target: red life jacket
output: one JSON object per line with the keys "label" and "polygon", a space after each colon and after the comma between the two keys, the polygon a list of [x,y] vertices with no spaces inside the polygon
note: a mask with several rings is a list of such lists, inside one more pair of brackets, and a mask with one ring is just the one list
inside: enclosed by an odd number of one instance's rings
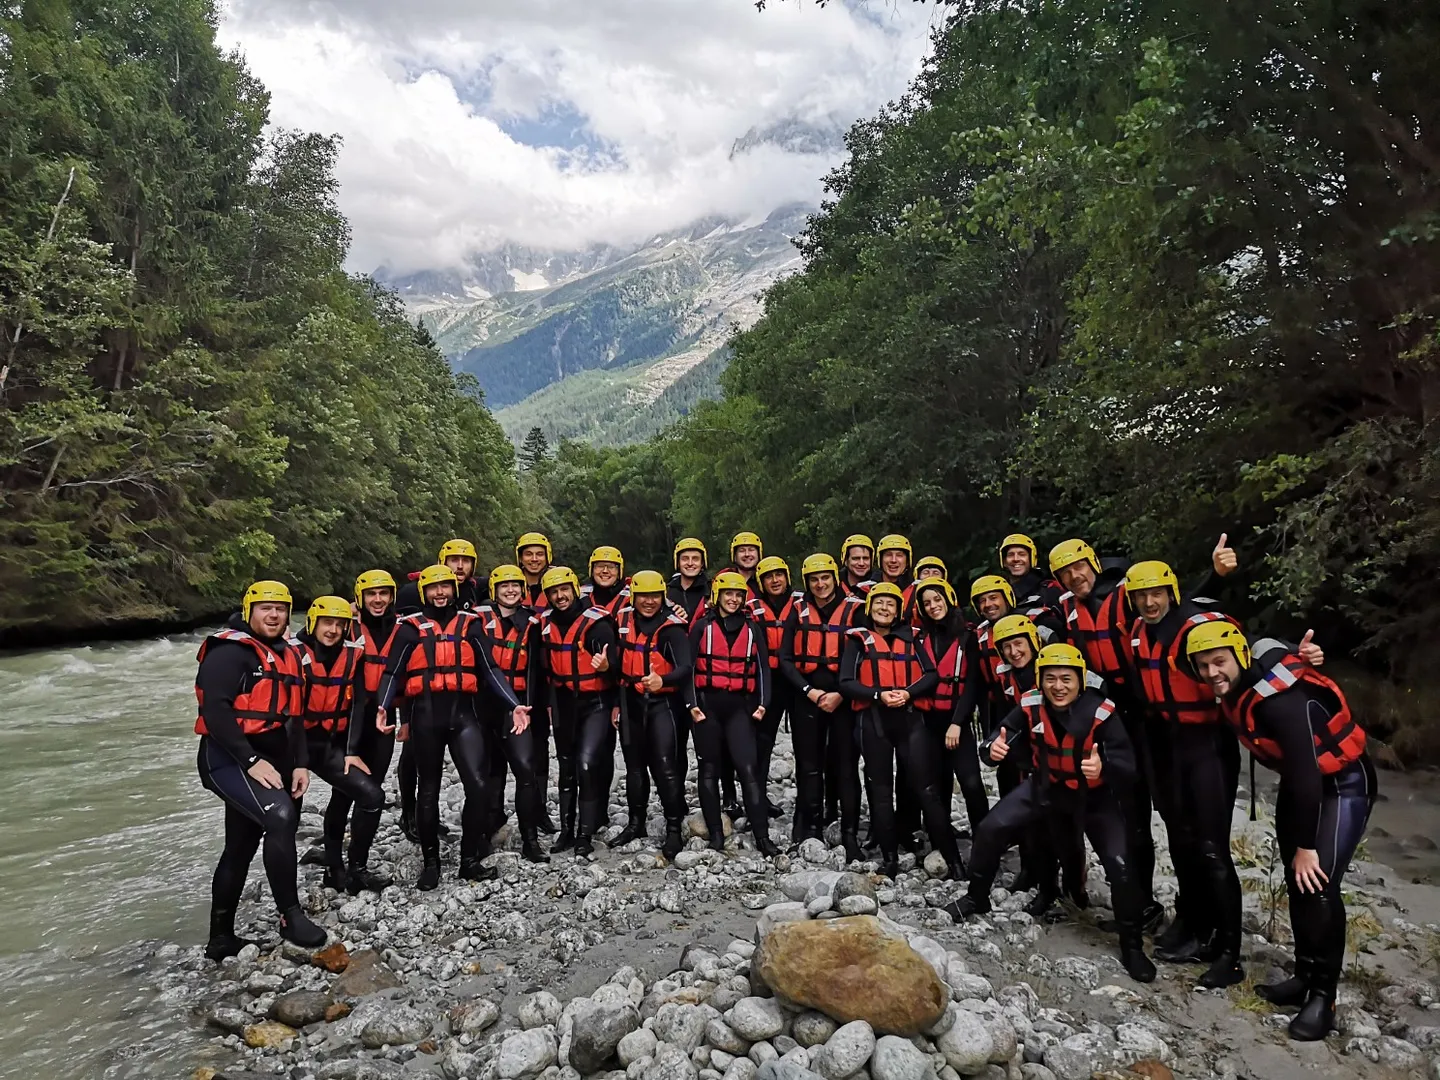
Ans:
{"label": "red life jacket", "polygon": [[578,693],[599,693],[609,685],[609,674],[595,671],[589,653],[584,646],[584,639],[590,628],[607,617],[601,609],[590,606],[574,620],[566,632],[554,622],[552,610],[548,608],[538,614],[540,629],[540,639],[545,649],[549,680],[553,685]]}
{"label": "red life jacket", "polygon": [[1132,628],[1127,652],[1132,663],[1139,673],[1140,690],[1146,704],[1155,717],[1166,722],[1193,724],[1221,723],[1221,712],[1212,688],[1192,674],[1184,650],[1189,628],[1210,621],[1234,621],[1216,612],[1200,612],[1188,619],[1168,646],[1162,645],[1147,624],[1137,617]]}
{"label": "red life jacket", "polygon": [[975,630],[982,677],[993,693],[1000,692],[1003,687],[1001,672],[1004,662],[992,638],[993,627],[990,620],[984,620]]}
{"label": "red life jacket", "polygon": [[606,603],[600,603],[593,598],[593,586],[583,589],[583,601],[592,606],[597,607],[613,618],[617,617],[620,610],[630,604],[630,593],[627,585]]}
{"label": "red life jacket", "polygon": [[[886,640],[867,628],[857,627],[848,631],[848,635],[858,640],[863,648],[856,671],[858,680],[868,688],[877,691],[907,689],[926,673],[920,661],[917,643],[893,633]],[[852,701],[852,708],[857,711],[869,708],[872,703],[865,701]]]}
{"label": "red life jacket", "polygon": [[[636,612],[632,606],[621,609],[617,619],[621,656],[621,671],[624,682],[634,691],[642,692],[641,682],[648,673],[663,677],[673,672],[673,666],[655,646],[657,638],[665,626],[673,626],[686,630],[686,621],[662,607],[660,621],[651,634],[642,633],[638,628]],[[656,693],[669,694],[674,692],[675,686],[664,686]]]}
{"label": "red life jacket", "polygon": [[1094,747],[1098,729],[1115,711],[1115,704],[1106,697],[1094,704],[1094,711],[1084,737],[1077,738],[1051,719],[1048,704],[1039,690],[1029,690],[1021,697],[1021,706],[1030,731],[1033,765],[1049,783],[1079,791],[1081,787],[1096,788],[1104,784],[1103,775],[1093,780],[1086,778],[1081,771],[1081,764]]}
{"label": "red life jacket", "polygon": [[863,603],[852,597],[842,597],[831,611],[828,619],[822,621],[817,610],[807,596],[796,601],[795,611],[797,623],[793,644],[795,666],[800,673],[811,674],[823,668],[838,674],[844,635],[858,620],[863,612]]}
{"label": "red life jacket", "polygon": [[937,657],[929,634],[920,636],[920,645],[933,661],[940,680],[933,695],[918,699],[914,703],[916,708],[925,711],[935,711],[945,714],[952,714],[962,694],[965,682],[969,675],[969,666],[963,640],[958,637],[951,642],[943,655]]}
{"label": "red life jacket", "polygon": [[[524,603],[536,613],[551,607],[547,594],[543,589],[538,589],[533,595],[530,584],[526,581]],[[578,595],[575,602],[580,602]]]}
{"label": "red life jacket", "polygon": [[1069,591],[1060,598],[1066,621],[1067,632],[1072,644],[1081,650],[1090,668],[1111,685],[1123,685],[1125,681],[1123,657],[1126,625],[1125,586],[1121,584],[1102,600],[1096,613],[1092,614],[1088,605],[1080,601]]}
{"label": "red life jacket", "polygon": [[344,732],[348,725],[349,714],[352,703],[355,670],[364,660],[364,648],[359,642],[342,641],[340,651],[333,664],[328,668],[321,662],[314,647],[295,641],[292,646],[302,650],[302,672],[304,679],[303,721],[306,729],[319,727],[328,732]]}
{"label": "red life jacket", "polygon": [[758,647],[754,621],[746,618],[732,643],[728,641],[722,628],[717,627],[715,618],[702,624],[694,661],[695,686],[698,691],[704,689],[752,694],[758,687]]}
{"label": "red life jacket", "polygon": [[469,612],[456,612],[443,628],[422,613],[400,617],[416,628],[421,639],[406,660],[406,679],[402,692],[405,697],[421,697],[426,691],[474,694],[480,689],[479,665],[474,643],[466,634],[476,616]]}
{"label": "red life jacket", "polygon": [[357,620],[352,624],[352,640],[363,648],[363,679],[366,692],[371,695],[378,694],[380,684],[399,625],[398,617],[392,625],[390,633],[383,645],[378,644],[373,635],[366,629],[361,621]]}
{"label": "red life jacket", "polygon": [[768,666],[772,671],[778,668],[784,625],[791,613],[795,608],[796,598],[795,594],[790,594],[778,614],[774,614],[770,606],[763,597],[749,601],[749,607],[756,624],[763,628],[766,640]]}
{"label": "red life jacket", "polygon": [[1347,701],[1338,685],[1294,654],[1286,654],[1281,661],[1252,686],[1223,702],[1222,707],[1225,718],[1236,730],[1240,740],[1260,763],[1277,770],[1283,759],[1280,744],[1259,736],[1257,710],[1268,699],[1290,690],[1302,682],[1323,692],[1321,696],[1330,698],[1329,719],[1321,731],[1312,730],[1317,764],[1322,775],[1334,775],[1365,753],[1367,738],[1365,732],[1354,720]]}
{"label": "red life jacket", "polygon": [[844,573],[842,570],[842,579],[838,585],[838,589],[844,596],[856,598],[863,602],[870,590],[876,584],[874,580],[866,579],[854,585],[850,585],[843,580]]}
{"label": "red life jacket", "polygon": [[504,675],[517,695],[526,693],[529,656],[528,651],[528,632],[535,619],[529,618],[522,627],[517,627],[512,618],[504,618],[493,608],[487,606],[481,610],[482,626],[489,645],[489,651],[493,666]]}
{"label": "red life jacket", "polygon": [[[281,728],[288,718],[301,716],[303,693],[300,651],[294,647],[274,650],[248,632],[226,628],[211,635],[202,642],[197,654],[197,664],[203,662],[213,642],[233,642],[247,645],[255,651],[261,668],[260,676],[249,689],[236,695],[233,707],[242,732],[249,736]],[[208,734],[203,715],[204,699],[197,679],[195,690],[199,709],[194,729],[197,734]]]}

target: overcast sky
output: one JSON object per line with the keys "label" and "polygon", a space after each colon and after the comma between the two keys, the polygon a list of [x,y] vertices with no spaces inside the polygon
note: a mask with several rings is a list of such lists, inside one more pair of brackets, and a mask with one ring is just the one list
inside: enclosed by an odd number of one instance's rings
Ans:
{"label": "overcast sky", "polygon": [[368,271],[386,263],[395,272],[457,266],[468,253],[508,241],[564,249],[631,240],[711,214],[756,216],[789,201],[816,199],[832,157],[763,147],[731,158],[732,144],[749,132],[790,118],[834,129],[870,113],[904,91],[926,53],[935,6],[900,0],[857,0],[820,9],[807,0],[773,0],[763,15],[747,0],[228,0],[221,41],[239,46],[252,70],[271,90],[273,123],[343,135],[340,201],[354,228],[353,268]]}

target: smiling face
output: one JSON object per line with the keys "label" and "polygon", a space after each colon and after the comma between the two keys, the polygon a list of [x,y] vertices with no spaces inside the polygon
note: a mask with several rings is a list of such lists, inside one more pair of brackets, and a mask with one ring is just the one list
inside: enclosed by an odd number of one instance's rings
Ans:
{"label": "smiling face", "polygon": [[377,587],[364,590],[362,594],[362,604],[364,608],[371,616],[378,617],[384,615],[394,601],[394,590],[389,587]]}
{"label": "smiling face", "polygon": [[936,622],[944,621],[949,612],[949,605],[942,590],[935,588],[924,590],[921,599],[922,609],[925,615]]}
{"label": "smiling face", "polygon": [[854,581],[862,581],[870,574],[873,562],[873,554],[869,548],[857,545],[848,549],[845,556],[846,568]]}
{"label": "smiling face", "polygon": [[834,595],[837,587],[836,575],[827,570],[811,574],[806,576],[806,586],[813,598],[819,603],[824,604]]}
{"label": "smiling face", "polygon": [[1198,653],[1193,656],[1192,661],[1199,678],[1207,683],[1218,697],[1223,697],[1230,692],[1241,676],[1241,667],[1233,650],[1227,646]]}
{"label": "smiling face", "polygon": [[606,561],[597,561],[592,566],[591,573],[592,579],[596,585],[606,588],[612,587],[618,582],[620,575],[620,568],[617,563]]}
{"label": "smiling face", "polygon": [[340,642],[346,630],[348,621],[333,617],[318,617],[316,621],[314,636],[321,645],[328,647],[334,646]]}
{"label": "smiling face", "polygon": [[1033,661],[1035,654],[1029,639],[1023,635],[1003,640],[998,646],[999,652],[1007,664],[1016,669],[1025,668]]}
{"label": "smiling face", "polygon": [[739,590],[727,589],[721,591],[718,596],[717,603],[720,610],[724,615],[732,615],[739,611],[746,599],[746,593]]}
{"label": "smiling face", "polygon": [[562,612],[566,611],[575,603],[576,595],[573,586],[568,582],[563,582],[546,590],[546,595],[551,605],[558,611]]}
{"label": "smiling face", "polygon": [[1003,564],[1012,577],[1019,578],[1028,573],[1032,565],[1030,553],[1027,548],[1017,545],[1013,545],[1005,549],[1002,558]]}
{"label": "smiling face", "polygon": [[1041,682],[1042,692],[1052,707],[1059,709],[1066,708],[1078,698],[1080,690],[1080,672],[1074,668],[1050,667],[1043,670]]}
{"label": "smiling face", "polygon": [[520,564],[527,577],[535,579],[542,575],[547,568],[549,562],[545,547],[541,545],[530,545],[521,549],[519,556]]}
{"label": "smiling face", "polygon": [[935,579],[944,577],[944,571],[939,567],[932,565],[928,565],[922,568],[918,576],[919,580]]}
{"label": "smiling face", "polygon": [[759,563],[761,556],[760,548],[754,545],[744,544],[736,547],[734,553],[735,564],[743,571],[748,572],[753,570]]}
{"label": "smiling face", "polygon": [[1004,593],[998,591],[986,592],[976,599],[976,607],[981,616],[992,623],[1009,614],[1010,609]]}
{"label": "smiling face", "polygon": [[248,624],[253,632],[264,638],[271,639],[280,637],[288,626],[290,614],[290,605],[282,602],[266,601],[251,604]]}
{"label": "smiling face", "polygon": [[633,596],[632,601],[637,613],[644,618],[650,618],[656,615],[661,609],[664,598],[663,594],[657,593],[646,593]]}
{"label": "smiling face", "polygon": [[524,587],[521,583],[512,581],[498,583],[495,592],[497,602],[503,607],[512,609],[518,607],[524,596]]}
{"label": "smiling face", "polygon": [[443,609],[450,606],[455,597],[455,584],[449,581],[439,581],[426,586],[424,590],[424,602],[430,606]]}
{"label": "smiling face", "polygon": [[870,618],[873,625],[878,628],[883,629],[892,626],[898,618],[899,610],[899,603],[893,596],[883,595],[872,599],[870,607]]}
{"label": "smiling face", "polygon": [[704,561],[702,553],[693,549],[680,552],[677,558],[677,566],[682,577],[692,579],[700,576],[703,571]]}
{"label": "smiling face", "polygon": [[903,550],[893,549],[884,552],[880,557],[881,567],[887,579],[894,580],[902,577],[908,566],[908,556]]}
{"label": "smiling face", "polygon": [[1163,619],[1171,609],[1172,593],[1169,587],[1162,586],[1128,591],[1126,595],[1143,621],[1150,625],[1154,625]]}
{"label": "smiling face", "polygon": [[789,583],[788,576],[784,570],[774,570],[761,577],[761,585],[764,592],[768,595],[774,597],[783,596],[789,589]]}
{"label": "smiling face", "polygon": [[1094,568],[1086,558],[1058,569],[1056,576],[1061,585],[1080,600],[1086,599],[1093,590],[1096,582],[1096,574]]}

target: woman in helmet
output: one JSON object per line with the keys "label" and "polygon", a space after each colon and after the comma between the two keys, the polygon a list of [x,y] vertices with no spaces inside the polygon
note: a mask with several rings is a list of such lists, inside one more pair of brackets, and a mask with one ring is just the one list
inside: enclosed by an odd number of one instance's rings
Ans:
{"label": "woman in helmet", "polygon": [[423,605],[420,612],[402,617],[379,690],[377,724],[399,696],[409,700],[406,727],[401,729],[412,744],[418,778],[417,825],[424,864],[416,888],[435,889],[440,882],[439,796],[447,749],[465,789],[459,875],[465,880],[487,880],[496,877],[496,870],[481,861],[490,854],[489,738],[481,721],[480,694],[491,693],[518,724],[529,724],[529,709],[518,701],[509,683],[495,671],[477,614],[456,609],[457,577],[448,566],[438,564],[423,571],[417,581]]}
{"label": "woman in helmet", "polygon": [[722,759],[732,762],[738,775],[747,818],[758,850],[768,857],[779,853],[769,836],[769,809],[759,765],[758,728],[766,719],[770,695],[771,676],[765,630],[755,621],[746,603],[750,591],[743,575],[725,571],[715,578],[712,607],[691,632],[690,641],[694,662],[695,703],[690,709],[699,764],[699,789],[701,805],[710,836],[710,846],[717,851],[724,848],[719,780]]}
{"label": "woman in helmet", "polygon": [[[769,686],[770,698],[765,715],[757,729],[758,772],[763,786],[769,776],[769,769],[781,719],[793,708],[794,692],[790,682],[779,675],[780,650],[784,627],[800,595],[792,590],[790,568],[784,559],[772,556],[764,558],[756,569],[761,594],[749,601],[751,613],[764,634],[771,677]],[[780,816],[782,810],[766,797],[766,804],[771,818]]]}
{"label": "woman in helmet", "polygon": [[210,935],[204,954],[216,962],[237,953],[249,943],[235,934],[235,919],[251,861],[262,843],[265,871],[280,918],[281,936],[308,949],[324,944],[326,933],[306,917],[298,897],[296,841],[300,800],[309,788],[307,749],[302,722],[301,650],[286,639],[292,602],[288,587],[276,581],[259,581],[246,590],[240,613],[200,646],[195,687],[199,708],[194,731],[201,736],[196,763],[202,784],[225,803],[224,847],[212,880]]}
{"label": "woman in helmet", "polygon": [[896,820],[894,781],[896,760],[916,793],[933,848],[942,853],[953,877],[964,876],[948,813],[948,799],[941,794],[939,764],[915,701],[933,694],[939,681],[933,664],[913,629],[902,621],[903,590],[891,582],[881,582],[869,591],[865,604],[866,624],[848,630],[840,670],[840,690],[859,716],[869,805],[883,860],[883,873],[897,878],[899,837]]}
{"label": "woman in helmet", "polygon": [[[999,761],[1014,753],[1029,754],[1035,770],[993,809],[974,835],[967,894],[945,909],[958,921],[990,911],[990,891],[1002,854],[1038,820],[1048,821],[1061,858],[1071,861],[1065,878],[1077,886],[1083,881],[1083,843],[1076,842],[1081,833],[1089,839],[1107,874],[1119,929],[1122,965],[1135,981],[1152,982],[1157,972],[1144,952],[1141,897],[1129,860],[1125,814],[1119,792],[1136,775],[1135,755],[1112,703],[1100,689],[1087,686],[1087,668],[1081,653],[1070,645],[1045,646],[1034,663],[1041,689],[1027,693],[984,747],[991,760]],[[1030,911],[1043,911],[1038,896]],[[1083,894],[1075,895],[1077,903],[1088,903]]]}

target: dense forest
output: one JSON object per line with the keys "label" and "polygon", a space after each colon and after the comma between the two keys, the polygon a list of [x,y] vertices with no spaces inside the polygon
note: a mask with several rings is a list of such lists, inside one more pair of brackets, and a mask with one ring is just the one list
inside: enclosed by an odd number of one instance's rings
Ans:
{"label": "dense forest", "polygon": [[303,597],[334,590],[369,565],[411,566],[433,557],[437,535],[475,534],[494,555],[513,531],[521,495],[511,447],[469,378],[453,374],[425,332],[408,322],[395,296],[343,271],[349,231],[335,204],[335,139],[267,127],[267,95],[237,57],[221,54],[215,43],[216,9],[210,0],[27,0],[0,10],[0,334],[0,631],[14,644],[68,629],[209,615],[231,606],[247,582],[260,575],[287,579]]}

